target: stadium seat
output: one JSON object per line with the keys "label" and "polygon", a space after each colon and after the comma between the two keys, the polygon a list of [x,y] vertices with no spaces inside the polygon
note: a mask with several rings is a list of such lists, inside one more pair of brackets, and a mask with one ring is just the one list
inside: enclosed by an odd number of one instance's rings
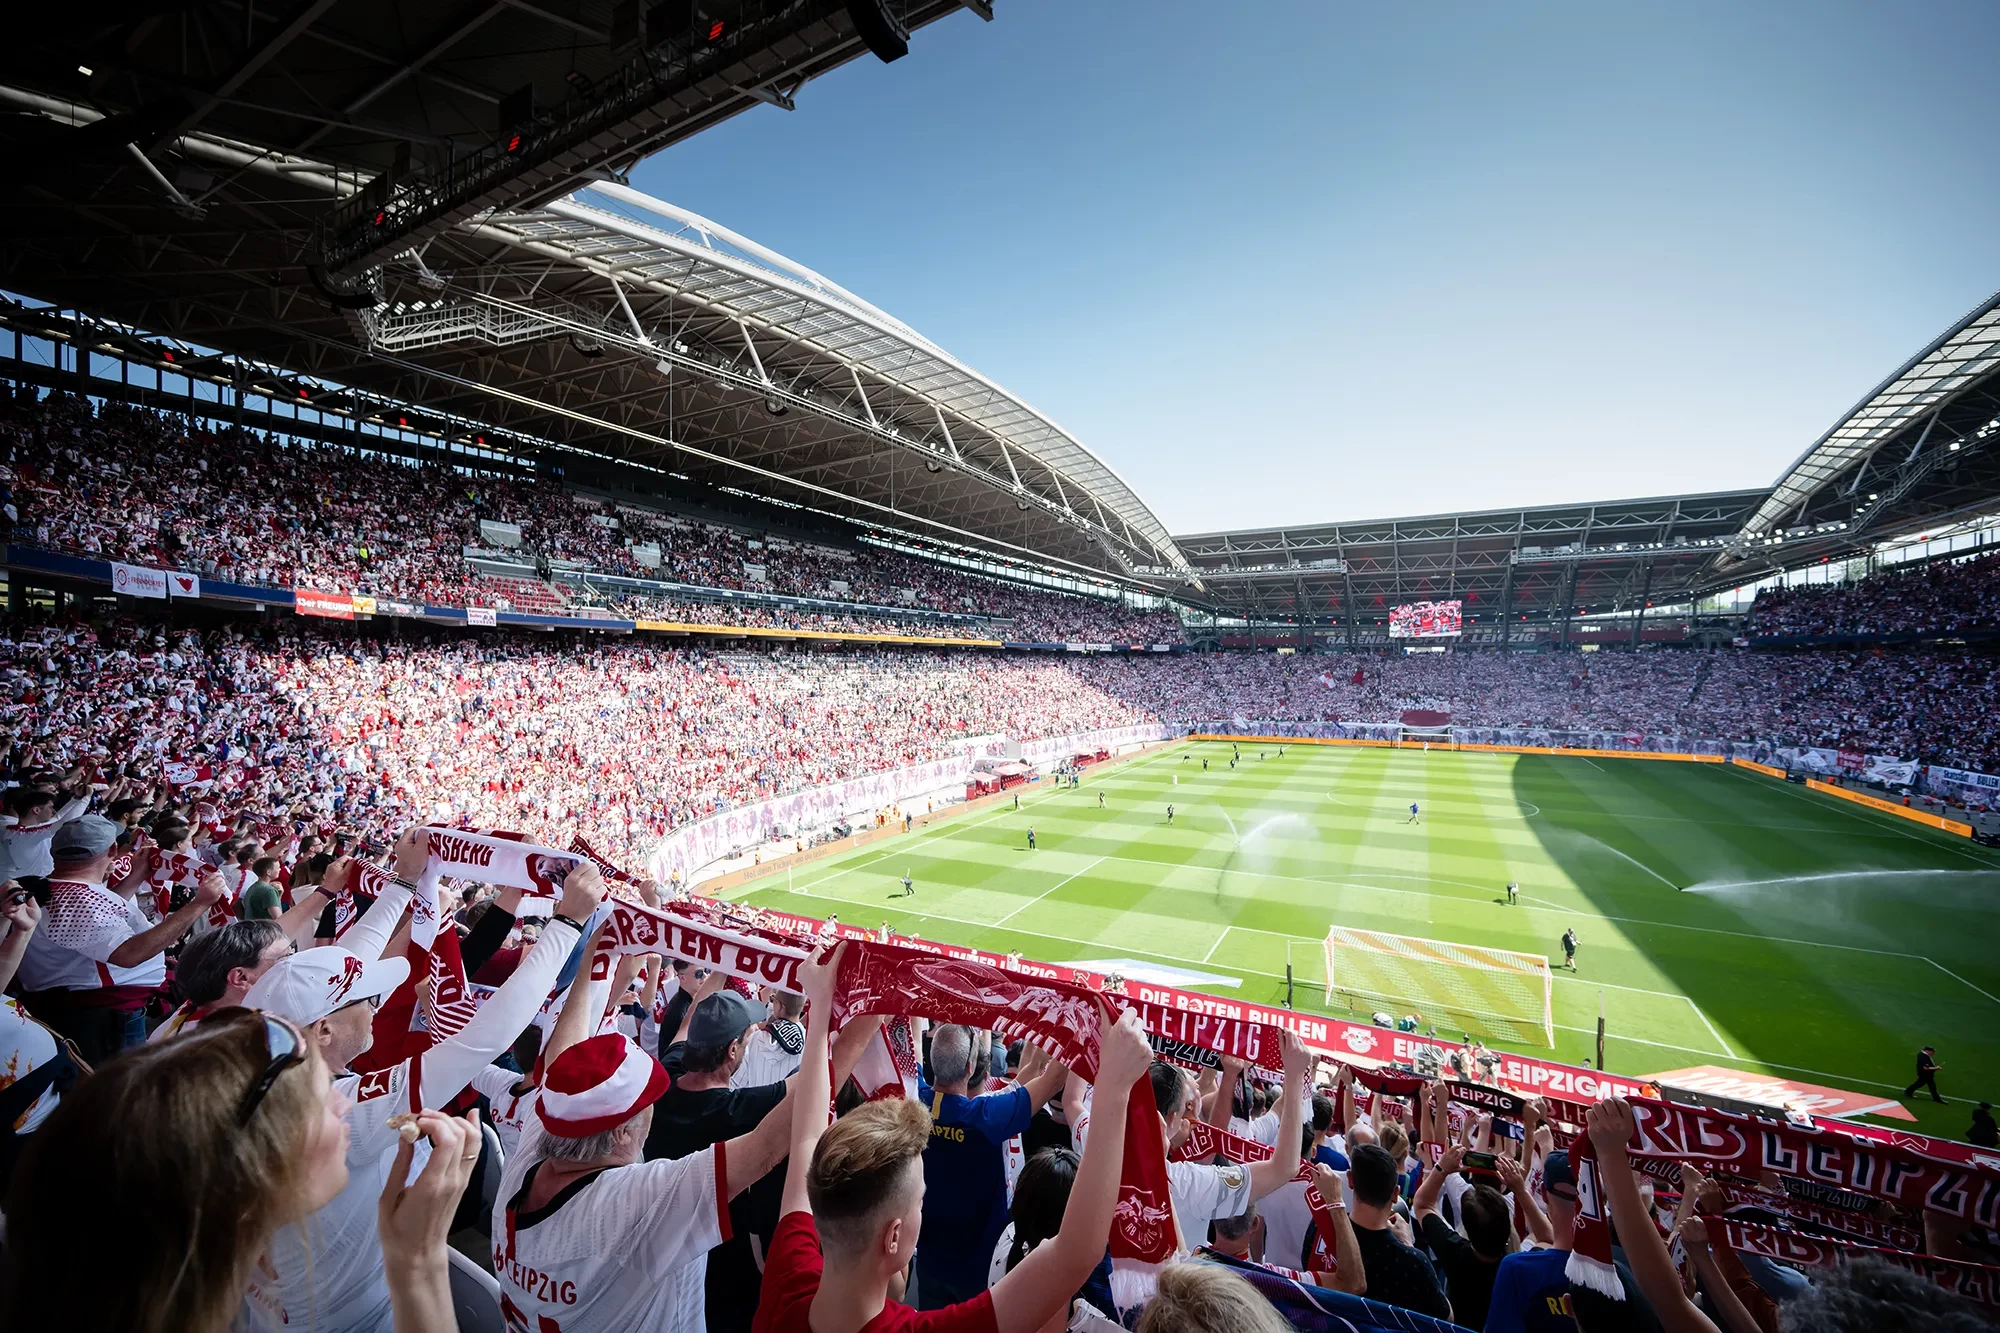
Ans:
{"label": "stadium seat", "polygon": [[501,1287],[496,1277],[454,1247],[447,1251],[451,1293],[456,1326],[460,1333],[508,1333],[501,1306]]}

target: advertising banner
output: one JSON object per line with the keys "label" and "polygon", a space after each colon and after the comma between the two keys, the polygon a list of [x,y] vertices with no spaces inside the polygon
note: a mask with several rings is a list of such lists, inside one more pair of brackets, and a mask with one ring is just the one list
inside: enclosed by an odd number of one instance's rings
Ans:
{"label": "advertising banner", "polygon": [[730,854],[733,850],[833,824],[844,815],[872,811],[907,798],[950,787],[961,787],[971,771],[971,759],[960,756],[864,776],[775,798],[717,814],[669,833],[648,856],[648,871],[665,883],[677,869],[684,879],[703,866]]}
{"label": "advertising banner", "polygon": [[143,598],[166,599],[168,595],[166,570],[112,562],[112,590],[118,594]]}
{"label": "advertising banner", "polygon": [[294,609],[298,615],[347,620],[353,620],[355,614],[353,600],[350,595],[329,593],[308,589],[296,589],[294,596]]}
{"label": "advertising banner", "polygon": [[497,625],[497,618],[495,609],[491,608],[471,607],[466,609],[467,621],[469,625],[478,626],[493,627]]}

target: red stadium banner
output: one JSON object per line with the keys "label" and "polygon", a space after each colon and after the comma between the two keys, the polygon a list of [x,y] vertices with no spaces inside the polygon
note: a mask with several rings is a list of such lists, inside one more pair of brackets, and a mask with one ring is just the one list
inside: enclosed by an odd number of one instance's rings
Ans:
{"label": "red stadium banner", "polygon": [[350,620],[355,618],[354,599],[346,594],[335,594],[306,589],[296,589],[294,595],[294,606],[297,615]]}

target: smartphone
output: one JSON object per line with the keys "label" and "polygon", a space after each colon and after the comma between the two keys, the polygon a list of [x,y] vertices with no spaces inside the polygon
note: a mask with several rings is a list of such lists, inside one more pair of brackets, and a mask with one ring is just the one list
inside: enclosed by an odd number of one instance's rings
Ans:
{"label": "smartphone", "polygon": [[1497,1159],[1494,1153],[1486,1152],[1468,1151],[1462,1157],[1462,1169],[1469,1173],[1480,1173],[1497,1176]]}

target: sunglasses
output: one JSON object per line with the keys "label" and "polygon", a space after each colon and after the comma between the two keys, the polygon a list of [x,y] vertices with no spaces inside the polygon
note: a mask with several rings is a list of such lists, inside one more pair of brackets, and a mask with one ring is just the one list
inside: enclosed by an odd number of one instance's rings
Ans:
{"label": "sunglasses", "polygon": [[247,1125],[279,1077],[287,1068],[306,1062],[305,1043],[300,1033],[288,1023],[268,1013],[260,1013],[264,1034],[268,1062],[260,1077],[246,1092],[239,1106],[237,1120],[239,1128]]}

